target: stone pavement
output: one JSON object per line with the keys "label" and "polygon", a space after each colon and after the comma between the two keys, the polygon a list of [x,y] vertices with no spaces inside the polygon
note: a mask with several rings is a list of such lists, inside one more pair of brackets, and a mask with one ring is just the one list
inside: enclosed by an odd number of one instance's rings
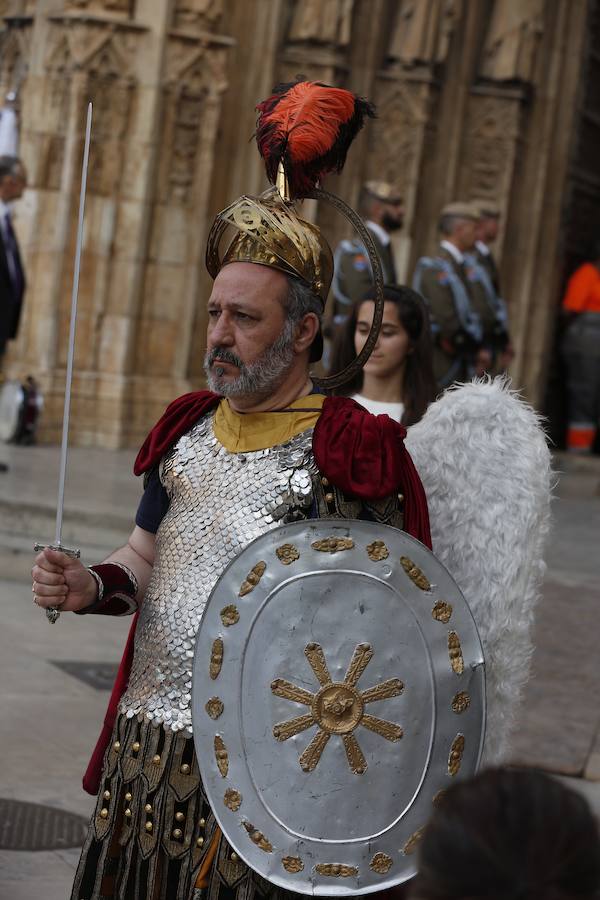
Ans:
{"label": "stone pavement", "polygon": [[[67,810],[89,818],[93,800],[81,789],[81,778],[104,716],[109,692],[93,688],[55,666],[56,662],[83,661],[115,664],[120,658],[130,620],[95,617],[92,629],[88,620],[66,615],[51,627],[31,601],[30,578],[33,542],[53,539],[59,456],[57,448],[0,446],[0,460],[9,464],[9,472],[0,475],[0,603],[4,623],[0,633],[0,675],[3,687],[0,714],[0,742],[4,763],[0,772],[0,797],[30,801]],[[133,451],[110,452],[76,448],[70,450],[63,543],[81,546],[83,562],[90,565],[124,542],[130,531],[142,484],[132,475]],[[79,851],[68,849],[32,852],[0,850],[0,900],[67,900]]]}
{"label": "stone pavement", "polygon": [[[51,627],[31,601],[29,574],[32,562],[31,542],[52,538],[58,452],[53,448],[15,448],[0,445],[0,461],[9,462],[10,471],[0,475],[0,607],[3,613],[0,634],[0,675],[3,687],[0,714],[1,765],[0,770],[0,798],[34,802],[89,816],[93,800],[81,791],[80,780],[103,717],[108,694],[60,668],[56,663],[117,663],[129,625],[128,619],[82,619],[66,615]],[[527,690],[515,747],[515,761],[586,778],[568,778],[568,782],[587,794],[600,813],[600,744],[595,744],[600,718],[600,675],[597,648],[600,643],[600,554],[597,547],[600,530],[600,460],[582,461],[559,457],[556,467],[562,470],[555,507],[555,524],[547,557],[549,565],[543,600],[538,610],[532,680]],[[91,563],[123,541],[129,532],[142,485],[131,474],[132,453],[73,449],[70,458],[65,538],[84,546],[84,562]],[[0,900],[67,900],[79,851],[78,850],[0,851]]]}
{"label": "stone pavement", "polygon": [[[89,549],[91,558],[97,559],[97,551],[117,546],[131,530],[136,507],[142,490],[141,480],[132,475],[134,451],[106,451],[94,449],[73,448],[69,451],[63,534],[63,543],[75,542],[84,551]],[[9,472],[0,474],[0,547],[6,550],[29,551],[32,539],[41,541],[53,539],[59,464],[59,450],[55,447],[22,447],[0,444],[0,461],[9,465]]]}
{"label": "stone pavement", "polygon": [[533,661],[532,676],[526,688],[520,723],[513,742],[515,761],[569,775],[582,776],[600,781],[600,670],[598,650],[600,640],[600,459],[574,459],[561,455],[555,461],[555,467],[560,474],[556,493],[553,528],[546,556],[548,566],[542,600],[537,609],[534,637],[536,648]]}

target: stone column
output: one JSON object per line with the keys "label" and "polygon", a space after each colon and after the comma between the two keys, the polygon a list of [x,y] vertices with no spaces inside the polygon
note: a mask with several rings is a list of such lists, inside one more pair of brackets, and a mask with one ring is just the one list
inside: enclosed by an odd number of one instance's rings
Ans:
{"label": "stone column", "polygon": [[289,18],[289,23],[279,56],[278,74],[281,81],[286,82],[293,81],[299,72],[308,79],[340,86],[346,82],[348,70],[347,55],[351,39],[353,10],[355,0],[305,0],[291,6]]}
{"label": "stone column", "polygon": [[80,289],[72,411],[72,441],[114,447],[138,440],[170,399],[189,388],[188,371],[198,289],[196,280],[203,265],[204,233],[221,96],[226,84],[224,59],[233,40],[212,33],[222,11],[217,0],[39,0],[33,10],[29,74],[22,87],[22,152],[30,173],[30,188],[21,206],[20,231],[29,280],[23,327],[9,364],[9,372],[19,377],[31,371],[41,382],[46,402],[41,439],[56,440],[60,430],[85,110],[88,99],[93,101],[94,113]]}
{"label": "stone column", "polygon": [[216,141],[223,93],[227,85],[226,65],[229,49],[233,43],[232,38],[204,31],[202,20],[186,18],[183,24],[180,18],[167,32],[162,83],[161,141],[156,171],[156,194],[149,216],[149,247],[139,312],[140,319],[132,360],[131,405],[126,437],[128,443],[138,443],[150,423],[161,414],[167,403],[191,387],[190,377],[197,363],[201,371],[204,343],[206,294],[202,289],[210,191],[217,152]]}
{"label": "stone column", "polygon": [[523,129],[526,122],[528,89],[526,85],[507,85],[487,83],[476,85],[472,88],[468,104],[463,138],[457,196],[466,199],[487,198],[499,205],[501,213],[501,229],[494,250],[497,257],[501,258],[508,211],[519,159],[523,149]]}
{"label": "stone column", "polygon": [[563,205],[569,161],[573,146],[578,95],[588,22],[589,6],[585,1],[558,0],[544,6],[543,35],[535,76],[533,100],[523,132],[523,149],[513,187],[505,234],[502,261],[502,275],[505,293],[509,301],[517,354],[511,373],[530,401],[541,409],[560,297],[563,261],[562,230],[564,210]]}
{"label": "stone column", "polygon": [[369,149],[365,177],[383,179],[397,186],[404,200],[405,217],[403,230],[393,237],[399,281],[410,281],[410,262],[414,234],[422,220],[418,197],[426,155],[440,138],[437,125],[440,76],[444,70],[451,40],[459,16],[458,3],[442,0],[402,0],[391,23],[383,55],[383,62],[378,68],[375,84],[375,98],[379,119],[369,128]]}

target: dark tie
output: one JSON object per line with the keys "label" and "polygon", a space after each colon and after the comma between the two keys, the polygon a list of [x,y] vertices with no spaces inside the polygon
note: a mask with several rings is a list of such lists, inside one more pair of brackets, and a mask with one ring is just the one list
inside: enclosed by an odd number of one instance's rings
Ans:
{"label": "dark tie", "polygon": [[5,215],[5,252],[9,262],[9,270],[14,291],[15,297],[20,302],[24,288],[24,278],[16,236],[12,224],[10,214]]}

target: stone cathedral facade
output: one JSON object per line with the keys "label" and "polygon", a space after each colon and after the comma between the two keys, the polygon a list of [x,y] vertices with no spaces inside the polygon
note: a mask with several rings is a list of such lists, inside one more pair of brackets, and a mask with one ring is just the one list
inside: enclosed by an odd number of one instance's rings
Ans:
{"label": "stone cathedral facade", "polygon": [[[364,179],[385,178],[401,186],[406,206],[406,224],[395,249],[403,276],[409,280],[416,257],[434,248],[438,210],[449,200],[488,197],[500,203],[504,220],[497,249],[517,353],[512,374],[534,404],[544,406],[560,294],[565,276],[600,231],[600,96],[598,92],[600,20],[599,0],[0,0],[0,97],[16,91],[20,122],[21,153],[29,172],[29,189],[18,207],[18,227],[29,283],[23,325],[6,363],[7,374],[37,376],[47,397],[42,439],[56,440],[59,435],[86,101],[93,100],[94,109],[72,414],[72,433],[75,443],[113,447],[135,445],[173,397],[202,385],[206,301],[211,287],[204,269],[205,238],[213,214],[241,193],[259,192],[266,186],[258,154],[248,145],[254,129],[253,105],[277,82],[299,74],[350,88],[376,101],[379,117],[360,134],[342,176],[326,185],[355,205]],[[325,227],[333,245],[345,233],[332,210],[315,208],[309,214]]]}

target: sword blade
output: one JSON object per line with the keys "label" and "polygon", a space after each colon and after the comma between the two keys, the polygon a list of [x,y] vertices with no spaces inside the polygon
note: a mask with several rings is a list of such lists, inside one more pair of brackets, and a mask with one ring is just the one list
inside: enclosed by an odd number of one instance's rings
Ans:
{"label": "sword blade", "polygon": [[71,301],[71,308],[68,351],[60,461],[56,521],[55,530],[55,545],[61,547],[61,542],[67,463],[71,396],[74,356],[79,283],[83,236],[86,191],[92,120],[92,102],[87,106],[87,116],[80,193],[74,272]]}

